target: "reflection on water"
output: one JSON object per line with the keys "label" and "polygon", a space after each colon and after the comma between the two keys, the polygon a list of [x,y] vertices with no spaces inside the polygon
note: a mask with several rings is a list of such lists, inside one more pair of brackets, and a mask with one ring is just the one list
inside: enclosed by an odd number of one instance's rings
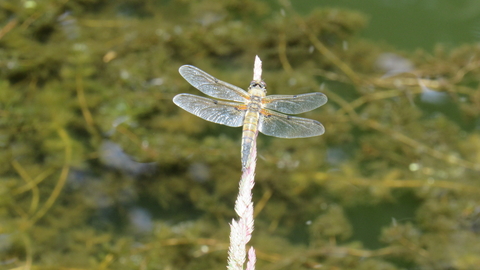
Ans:
{"label": "reflection on water", "polygon": [[101,162],[108,167],[118,170],[124,173],[132,176],[136,176],[148,174],[152,174],[156,167],[155,163],[142,163],[134,161],[131,156],[127,155],[119,145],[105,139],[101,144],[99,150],[99,157]]}
{"label": "reflection on water", "polygon": [[376,59],[375,66],[379,69],[386,73],[383,77],[393,76],[398,74],[410,72],[414,70],[413,63],[409,60],[393,53],[383,53]]}

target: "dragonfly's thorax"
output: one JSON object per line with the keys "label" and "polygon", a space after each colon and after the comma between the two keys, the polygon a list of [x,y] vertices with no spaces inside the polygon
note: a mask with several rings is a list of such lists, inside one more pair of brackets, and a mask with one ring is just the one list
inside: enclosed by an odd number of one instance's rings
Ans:
{"label": "dragonfly's thorax", "polygon": [[252,103],[261,103],[262,99],[262,97],[260,96],[251,96],[250,99]]}
{"label": "dragonfly's thorax", "polygon": [[[252,99],[249,103],[247,107],[250,112],[259,112],[261,108],[261,104],[260,102],[256,102]],[[258,96],[257,98],[259,98]]]}
{"label": "dragonfly's thorax", "polygon": [[248,103],[248,107],[249,111],[254,112],[259,112],[262,107],[262,100],[265,96],[265,90],[262,88],[257,86],[249,89],[250,98],[250,102]]}

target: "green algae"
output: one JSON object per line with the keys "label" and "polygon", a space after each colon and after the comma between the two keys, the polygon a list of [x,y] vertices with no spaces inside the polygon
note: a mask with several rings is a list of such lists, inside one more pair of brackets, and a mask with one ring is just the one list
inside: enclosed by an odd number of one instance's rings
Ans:
{"label": "green algae", "polygon": [[[478,131],[480,107],[478,46],[468,44],[449,49],[439,44],[433,51],[400,52],[388,45],[361,39],[358,34],[367,24],[367,18],[358,12],[336,9],[317,9],[302,18],[286,5],[278,9],[256,1],[160,1],[121,1],[118,5],[105,1],[5,1],[0,4],[0,103],[0,255],[0,264],[10,270],[25,265],[32,269],[225,269],[229,227],[240,174],[240,130],[213,124],[185,113],[172,103],[173,96],[180,92],[198,93],[176,71],[181,64],[192,64],[223,80],[245,88],[251,79],[254,55],[259,54],[264,64],[264,76],[270,94],[294,94],[322,90],[331,100],[320,109],[302,115],[320,121],[326,126],[326,133],[320,138],[289,140],[260,136],[257,182],[254,192],[257,214],[252,244],[258,252],[258,269],[471,269],[478,264],[480,216],[479,203],[480,138]],[[154,174],[133,175],[102,163],[100,145],[107,139],[117,144],[137,161],[156,163]],[[414,65],[413,71],[388,77],[374,63],[385,52],[399,54]],[[447,94],[449,103],[431,104],[421,100],[426,88]],[[382,231],[371,236],[379,246],[372,247],[360,232],[367,225]],[[377,214],[361,214],[374,207]],[[402,207],[406,197],[415,201]]]}

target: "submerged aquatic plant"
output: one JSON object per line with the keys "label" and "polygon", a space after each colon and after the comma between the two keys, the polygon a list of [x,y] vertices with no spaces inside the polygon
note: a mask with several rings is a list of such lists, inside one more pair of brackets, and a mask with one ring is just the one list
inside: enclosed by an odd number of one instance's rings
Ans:
{"label": "submerged aquatic plant", "polygon": [[[309,117],[321,121],[330,132],[321,140],[280,140],[258,137],[261,170],[255,171],[255,235],[246,246],[254,245],[257,257],[256,268],[269,269],[476,269],[480,262],[480,188],[478,178],[480,159],[480,92],[478,88],[480,73],[480,47],[475,44],[439,44],[430,50],[401,51],[396,45],[365,39],[362,32],[368,18],[357,11],[311,5],[311,12],[297,13],[298,3],[280,8],[257,1],[72,1],[2,1],[0,31],[0,158],[0,268],[61,269],[225,269],[230,229],[228,225],[235,216],[233,204],[239,178],[238,134],[234,130],[209,124],[181,112],[171,101],[174,95],[188,87],[171,67],[188,62],[230,79],[231,84],[240,85],[243,78],[251,78],[251,57],[260,50],[265,66],[264,75],[272,94],[286,93],[288,87],[295,94],[320,88],[331,100],[321,115],[312,112]],[[113,122],[126,118],[130,120],[117,125],[108,139],[140,162],[156,162],[156,174],[137,177],[119,170],[111,170],[101,158],[101,145]],[[152,231],[139,233],[131,219],[136,208],[152,212]],[[65,22],[73,19],[77,22],[71,29]],[[408,40],[410,33],[404,32],[401,40]]]}

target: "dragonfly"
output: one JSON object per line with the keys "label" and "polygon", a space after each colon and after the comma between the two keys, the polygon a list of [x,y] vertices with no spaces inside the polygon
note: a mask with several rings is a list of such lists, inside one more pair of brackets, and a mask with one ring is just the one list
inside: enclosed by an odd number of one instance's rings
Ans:
{"label": "dragonfly", "polygon": [[302,138],[322,135],[325,131],[324,126],[316,120],[291,116],[287,114],[298,114],[313,110],[327,103],[327,98],[323,93],[317,92],[295,95],[266,95],[267,84],[262,80],[253,80],[248,87],[248,92],[237,86],[221,81],[196,67],[189,65],[184,65],[179,68],[180,75],[194,87],[203,93],[215,99],[184,93],[176,95],[173,99],[174,103],[181,108],[205,120],[232,127],[238,127],[243,126],[241,153],[242,167],[245,168],[256,139],[258,131],[266,135],[282,138]]}

